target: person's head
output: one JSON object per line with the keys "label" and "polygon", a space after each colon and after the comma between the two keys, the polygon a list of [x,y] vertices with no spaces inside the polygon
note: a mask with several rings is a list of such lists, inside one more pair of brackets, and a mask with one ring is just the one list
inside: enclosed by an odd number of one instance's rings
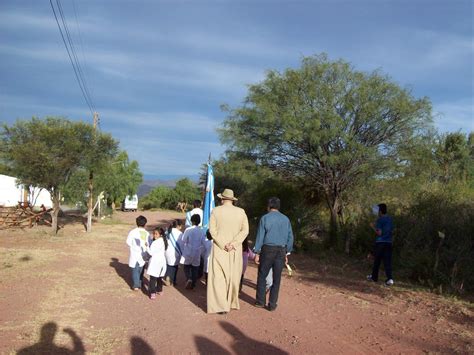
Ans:
{"label": "person's head", "polygon": [[382,203],[378,205],[379,209],[379,215],[386,215],[387,213],[387,205],[384,203]]}
{"label": "person's head", "polygon": [[191,216],[191,221],[192,225],[197,226],[200,224],[201,220],[200,216],[199,214],[195,214]]}
{"label": "person's head", "polygon": [[156,240],[160,238],[162,238],[164,242],[165,246],[165,250],[166,250],[168,246],[168,242],[166,237],[165,239],[164,230],[164,229],[160,227],[156,227],[153,231],[153,239]]}
{"label": "person's head", "polygon": [[182,225],[182,221],[178,219],[175,220],[170,224],[168,228],[168,232],[170,233],[173,228],[175,228],[181,230]]}
{"label": "person's head", "polygon": [[161,227],[156,227],[153,231],[153,239],[155,240],[161,237],[162,238],[164,238],[165,234],[165,232],[163,228]]}
{"label": "person's head", "polygon": [[193,208],[200,208],[201,206],[201,201],[199,200],[194,200],[193,203]]}
{"label": "person's head", "polygon": [[234,194],[233,190],[229,189],[223,189],[225,190],[221,193],[217,194],[217,196],[221,199],[221,203],[224,204],[233,204],[233,202],[238,200],[235,196],[234,198]]}
{"label": "person's head", "polygon": [[280,199],[277,197],[273,197],[269,198],[267,206],[268,208],[268,210],[280,210]]}
{"label": "person's head", "polygon": [[246,237],[242,243],[242,250],[245,252],[247,252],[249,249],[248,236],[247,239]]}
{"label": "person's head", "polygon": [[146,217],[145,217],[141,215],[136,218],[136,223],[137,227],[145,227],[145,226],[147,222],[147,221]]}
{"label": "person's head", "polygon": [[208,240],[212,240],[213,239],[211,234],[209,230],[209,228],[206,232],[206,236]]}

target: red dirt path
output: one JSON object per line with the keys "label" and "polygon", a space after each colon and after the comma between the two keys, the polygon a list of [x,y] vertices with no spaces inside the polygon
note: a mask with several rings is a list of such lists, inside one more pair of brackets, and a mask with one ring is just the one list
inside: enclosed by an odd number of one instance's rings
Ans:
{"label": "red dirt path", "polygon": [[[129,285],[128,251],[125,242],[126,235],[138,213],[119,213],[114,217],[127,223],[95,224],[92,234],[84,233],[81,224],[67,224],[57,237],[50,237],[45,226],[23,231],[0,231],[0,354],[14,353],[21,349],[51,353],[61,350],[63,354],[74,347],[72,339],[76,336],[76,353],[146,354],[161,353],[249,354],[253,352],[278,354],[289,353],[351,354],[400,353],[473,353],[473,305],[402,286],[388,288],[363,281],[363,274],[350,265],[326,264],[295,253],[289,261],[297,267],[296,273],[291,279],[285,274],[282,284],[278,309],[274,313],[254,307],[256,267],[249,265],[241,298],[241,309],[225,315],[209,315],[205,313],[206,297],[203,283],[193,291],[185,290],[181,269],[179,287],[165,287],[163,295],[152,301],[143,293],[131,291]],[[166,212],[146,212],[150,227],[183,215]],[[50,336],[40,341],[41,329]]]}

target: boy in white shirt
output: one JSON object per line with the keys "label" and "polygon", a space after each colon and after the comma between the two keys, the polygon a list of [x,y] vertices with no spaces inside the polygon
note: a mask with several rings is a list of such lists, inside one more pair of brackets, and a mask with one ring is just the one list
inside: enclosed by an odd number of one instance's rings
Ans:
{"label": "boy in white shirt", "polygon": [[132,288],[135,292],[141,289],[141,276],[144,265],[145,265],[144,254],[146,251],[149,238],[149,234],[144,228],[147,222],[146,217],[140,215],[136,218],[136,222],[137,228],[132,229],[129,233],[126,242],[130,249],[129,263],[129,267],[132,268]]}
{"label": "boy in white shirt", "polygon": [[182,236],[183,256],[184,270],[187,278],[186,289],[191,289],[195,288],[198,276],[198,273],[201,260],[201,253],[205,246],[206,237],[204,231],[199,226],[201,220],[199,215],[197,214],[190,217],[193,226],[186,229]]}
{"label": "boy in white shirt", "polygon": [[203,215],[203,211],[201,208],[202,203],[201,202],[200,200],[194,200],[193,203],[193,209],[190,211],[186,213],[186,217],[185,226],[186,228],[192,226],[191,217],[196,214],[198,214],[200,218],[200,222],[199,224],[200,228],[202,225]]}

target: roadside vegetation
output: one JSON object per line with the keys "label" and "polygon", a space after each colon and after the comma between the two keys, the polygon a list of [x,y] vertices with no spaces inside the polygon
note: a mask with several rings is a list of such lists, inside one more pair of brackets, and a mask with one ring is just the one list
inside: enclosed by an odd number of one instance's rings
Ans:
{"label": "roadside vegetation", "polygon": [[344,60],[332,61],[325,55],[304,58],[300,67],[282,72],[270,71],[262,82],[251,86],[242,106],[233,108],[223,106],[228,115],[220,131],[221,141],[228,147],[225,157],[213,163],[217,192],[225,187],[232,187],[253,223],[265,212],[266,199],[274,194],[282,199],[282,211],[291,218],[296,234],[296,245],[299,250],[318,251],[329,249],[357,256],[364,256],[371,251],[374,237],[368,223],[375,219],[371,207],[377,203],[386,202],[395,221],[394,242],[394,263],[398,275],[440,291],[460,293],[474,290],[474,163],[474,133],[450,132],[442,134],[433,129],[431,103],[427,97],[417,98],[407,89],[401,87],[380,71],[368,73],[358,71]]}

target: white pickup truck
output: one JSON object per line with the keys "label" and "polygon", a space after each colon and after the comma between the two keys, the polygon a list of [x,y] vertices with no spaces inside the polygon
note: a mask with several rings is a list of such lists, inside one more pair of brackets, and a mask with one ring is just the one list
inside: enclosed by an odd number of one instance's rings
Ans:
{"label": "white pickup truck", "polygon": [[137,211],[138,207],[138,197],[136,194],[132,196],[127,195],[122,203],[122,211]]}

